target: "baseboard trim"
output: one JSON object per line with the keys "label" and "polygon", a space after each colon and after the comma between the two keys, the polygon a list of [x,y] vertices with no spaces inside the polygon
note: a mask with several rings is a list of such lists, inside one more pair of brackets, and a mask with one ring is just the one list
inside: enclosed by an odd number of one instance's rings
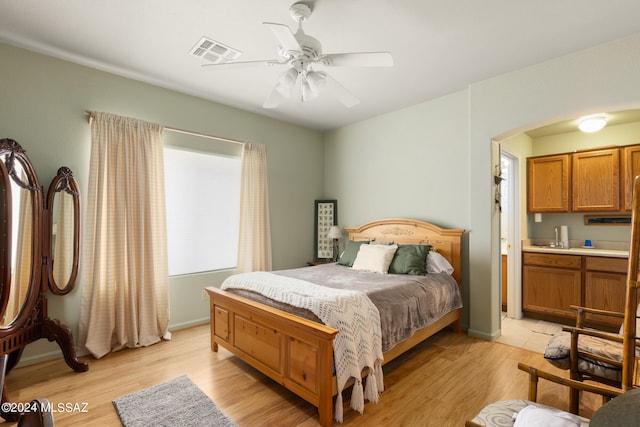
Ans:
{"label": "baseboard trim", "polygon": [[30,365],[43,362],[60,358],[64,358],[62,353],[60,349],[53,351],[39,354],[28,357],[22,357],[16,367],[18,367]]}
{"label": "baseboard trim", "polygon": [[490,341],[494,341],[499,338],[501,334],[500,330],[496,331],[495,332],[491,334],[487,334],[486,332],[474,330],[475,329],[468,329],[467,332],[468,335],[484,339]]}
{"label": "baseboard trim", "polygon": [[[56,359],[63,358],[63,355],[60,349],[56,349],[56,350],[27,357],[22,357],[16,367],[26,366]],[[200,325],[209,323],[209,317],[176,324],[169,326],[169,330],[174,331]],[[90,353],[84,349],[76,348],[76,353],[78,357],[82,357],[90,355]]]}
{"label": "baseboard trim", "polygon": [[208,324],[210,320],[208,316],[205,318],[198,319],[171,325],[169,325],[169,331],[176,331],[181,329],[185,329],[190,327],[197,326],[204,324]]}

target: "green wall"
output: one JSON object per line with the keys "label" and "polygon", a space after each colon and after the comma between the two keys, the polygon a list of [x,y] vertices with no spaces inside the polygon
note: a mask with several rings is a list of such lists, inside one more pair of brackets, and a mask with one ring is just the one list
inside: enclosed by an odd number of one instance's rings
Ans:
{"label": "green wall", "polygon": [[[469,229],[469,215],[473,208],[469,203],[469,180],[468,138],[467,91],[461,91],[444,97],[337,129],[325,134],[325,193],[338,200],[341,226],[356,226],[375,219],[404,217],[426,220],[442,227]],[[466,236],[463,245],[463,264],[468,266]],[[469,288],[465,286],[464,291],[466,301]],[[466,269],[462,280],[468,282]]]}
{"label": "green wall", "polygon": [[[314,199],[323,198],[323,136],[318,132],[147,84],[135,81],[6,45],[0,44],[0,138],[14,138],[25,148],[45,188],[61,165],[66,165],[73,170],[84,195],[88,179],[90,146],[90,132],[85,110],[102,111],[142,119],[172,127],[267,145],[269,193],[273,249],[273,267],[278,269],[302,266],[313,257],[313,231]],[[202,295],[202,287],[219,285],[231,271],[170,278],[170,328],[174,329],[208,321],[209,313],[208,302]],[[78,283],[73,292],[63,297],[49,295],[49,315],[70,326],[76,337],[82,284]],[[57,345],[41,340],[26,348],[23,363],[59,356]],[[167,138],[175,138],[174,134],[167,134]]]}

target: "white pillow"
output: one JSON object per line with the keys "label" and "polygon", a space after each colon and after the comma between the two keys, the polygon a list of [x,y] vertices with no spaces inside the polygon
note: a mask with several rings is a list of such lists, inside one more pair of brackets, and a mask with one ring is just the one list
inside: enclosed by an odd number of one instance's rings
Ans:
{"label": "white pillow", "polygon": [[578,417],[570,413],[548,408],[537,407],[533,405],[530,405],[519,411],[515,420],[514,427],[580,427],[581,423]]}
{"label": "white pillow", "polygon": [[454,269],[444,256],[434,251],[430,251],[427,257],[427,262],[426,269],[427,273],[438,273],[445,272],[450,275],[454,273]]}
{"label": "white pillow", "polygon": [[379,245],[363,244],[360,247],[352,267],[355,270],[369,271],[383,274],[387,274],[388,270],[398,246],[396,245]]}

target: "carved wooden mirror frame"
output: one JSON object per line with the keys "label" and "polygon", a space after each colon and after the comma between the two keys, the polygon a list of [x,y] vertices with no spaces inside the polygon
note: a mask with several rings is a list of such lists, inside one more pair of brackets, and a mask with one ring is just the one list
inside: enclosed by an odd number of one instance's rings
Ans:
{"label": "carved wooden mirror frame", "polygon": [[[49,189],[46,200],[36,173],[24,149],[13,139],[0,139],[0,257],[0,356],[0,369],[7,373],[17,364],[26,345],[42,338],[58,342],[66,362],[76,372],[88,371],[88,363],[77,360],[71,330],[57,320],[48,318],[46,290],[58,295],[65,295],[74,288],[78,270],[80,230],[80,206],[78,186],[70,169],[65,167],[60,168]],[[60,241],[56,244],[57,237],[65,240],[70,256],[56,256],[62,252]],[[18,414],[0,411],[0,416],[9,421],[16,421]],[[73,218],[65,220],[68,224],[62,227],[64,205]],[[9,401],[5,387],[2,383],[2,402]],[[56,236],[57,229],[65,228],[64,235]],[[53,212],[54,206],[60,206],[59,213]],[[56,265],[57,257],[64,268]]]}

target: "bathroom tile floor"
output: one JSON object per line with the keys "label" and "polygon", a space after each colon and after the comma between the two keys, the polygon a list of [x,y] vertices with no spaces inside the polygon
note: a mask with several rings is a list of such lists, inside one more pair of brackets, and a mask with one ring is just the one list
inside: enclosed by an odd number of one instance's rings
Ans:
{"label": "bathroom tile floor", "polygon": [[505,344],[541,353],[544,353],[546,347],[551,336],[556,333],[561,331],[562,325],[539,320],[524,318],[518,320],[509,318],[503,312],[502,317],[502,325],[501,329],[502,335],[495,341]]}

